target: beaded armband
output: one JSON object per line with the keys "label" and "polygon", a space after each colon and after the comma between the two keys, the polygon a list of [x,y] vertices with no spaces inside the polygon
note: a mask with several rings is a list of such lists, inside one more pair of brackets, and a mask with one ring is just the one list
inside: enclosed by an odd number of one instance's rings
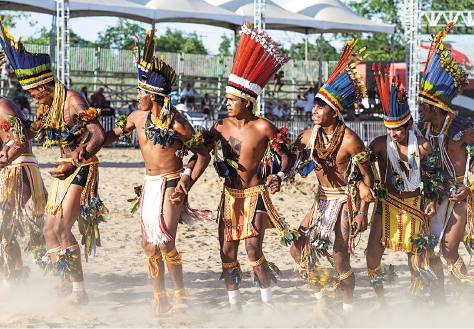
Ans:
{"label": "beaded armband", "polygon": [[220,157],[218,152],[217,143],[216,141],[214,144],[214,159],[213,164],[216,171],[219,177],[226,178],[230,178],[230,174],[232,170],[237,170],[238,168],[238,164],[234,161],[225,157]]}
{"label": "beaded armband", "polygon": [[131,203],[132,207],[131,211],[132,215],[136,212],[138,208],[142,190],[142,185],[138,186],[133,188],[136,195],[135,197],[127,200],[127,201]]}
{"label": "beaded armband", "polygon": [[449,186],[455,183],[453,179],[449,177],[441,167],[441,157],[439,152],[434,152],[426,158],[421,162],[421,170],[423,187],[422,194],[424,203],[427,204],[433,199],[440,200],[440,196],[438,190],[438,184],[441,184],[445,187]]}
{"label": "beaded armband", "polygon": [[121,130],[121,134],[118,139],[122,139],[127,143],[125,144],[130,145],[131,143],[131,139],[132,133],[130,132],[126,133],[124,130],[127,124],[127,117],[124,115],[120,115],[116,122],[116,124]]}
{"label": "beaded armband", "polygon": [[10,132],[13,134],[14,138],[14,142],[16,149],[19,149],[26,142],[26,138],[24,134],[23,135],[22,124],[20,118],[12,116],[13,115],[8,115],[5,120],[3,120],[1,124],[3,129],[6,133]]}
{"label": "beaded armband", "polygon": [[370,154],[371,153],[367,152],[367,148],[366,151],[363,151],[357,154],[353,157],[355,162],[359,164],[359,163],[363,163],[370,159]]}
{"label": "beaded armband", "polygon": [[287,131],[287,125],[278,130],[273,137],[268,143],[267,148],[262,159],[260,161],[257,171],[257,179],[265,178],[269,175],[279,173],[281,166],[280,158],[276,152],[280,149],[282,144],[290,144],[292,141],[288,138]]}

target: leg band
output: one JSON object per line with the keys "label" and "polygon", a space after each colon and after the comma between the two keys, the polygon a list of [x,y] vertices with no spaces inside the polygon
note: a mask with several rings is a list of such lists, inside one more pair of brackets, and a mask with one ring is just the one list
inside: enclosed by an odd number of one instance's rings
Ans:
{"label": "leg band", "polygon": [[163,255],[163,260],[170,264],[175,265],[181,265],[182,263],[182,258],[181,254],[183,254],[183,252],[177,252],[176,248],[173,249],[173,250],[168,253]]}
{"label": "leg band", "polygon": [[153,256],[147,256],[148,270],[149,268],[148,278],[155,278],[157,277],[159,273],[159,269],[157,261],[162,255],[161,251],[157,251],[159,252]]}
{"label": "leg band", "polygon": [[252,267],[258,266],[264,263],[265,261],[265,257],[264,254],[261,258],[254,262],[251,262]]}
{"label": "leg band", "polygon": [[73,287],[73,291],[85,291],[84,282],[84,281],[80,282],[72,282]]}
{"label": "leg band", "polygon": [[369,279],[370,284],[374,287],[382,287],[386,283],[391,283],[398,276],[395,272],[394,267],[391,263],[389,266],[388,272],[385,268],[382,272],[381,268],[381,264],[374,269],[371,269],[367,267],[367,268]]}
{"label": "leg band", "polygon": [[271,303],[272,301],[272,294],[271,287],[266,287],[268,288],[260,288],[261,296],[263,303]]}
{"label": "leg band", "polygon": [[185,291],[184,287],[183,289],[175,291],[173,295],[173,305],[177,305],[176,303],[176,299],[179,298],[179,299],[192,300],[196,300],[196,298],[192,298],[183,296],[180,295],[185,292]]}
{"label": "leg band", "polygon": [[474,278],[473,276],[465,275],[461,272],[462,265],[464,264],[462,258],[459,254],[458,258],[454,264],[448,264],[448,271],[450,278],[454,277],[458,279],[463,283],[470,283],[470,284],[474,283]]}
{"label": "leg band", "polygon": [[[240,287],[240,284],[243,277],[243,274],[239,264],[238,260],[235,261],[230,263],[226,263],[222,262],[222,265],[223,269],[231,269],[231,270],[228,276],[228,280],[234,280],[236,284]],[[224,279],[224,274],[223,272],[220,278],[220,279]]]}
{"label": "leg band", "polygon": [[239,289],[232,291],[228,291],[229,302],[231,305],[240,304],[241,302],[241,294]]}
{"label": "leg band", "polygon": [[167,296],[169,296],[169,291],[167,290],[162,292],[156,293],[154,293],[154,298],[149,310],[149,312],[150,312],[152,308],[155,303],[155,301],[157,301],[156,314],[160,314],[161,312],[161,304],[160,297]]}
{"label": "leg band", "polygon": [[353,269],[351,267],[350,270],[345,273],[338,276],[339,281],[342,281],[350,277],[353,273]]}
{"label": "leg band", "polygon": [[56,276],[62,276],[64,280],[68,276],[73,273],[80,273],[77,267],[78,259],[78,255],[71,253],[79,248],[80,245],[76,244],[65,249],[58,253],[57,261],[53,265],[52,274]]}

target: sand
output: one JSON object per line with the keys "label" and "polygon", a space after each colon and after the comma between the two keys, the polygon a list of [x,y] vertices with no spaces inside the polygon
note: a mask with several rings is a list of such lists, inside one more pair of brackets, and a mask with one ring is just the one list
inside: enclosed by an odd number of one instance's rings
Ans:
{"label": "sand", "polygon": [[[223,281],[219,281],[221,269],[216,222],[198,223],[193,226],[181,225],[178,230],[177,243],[178,250],[183,252],[185,286],[190,296],[198,299],[189,303],[188,314],[155,316],[154,311],[148,312],[154,293],[147,275],[146,259],[140,245],[141,234],[138,214],[132,217],[127,199],[133,197],[133,187],[141,184],[144,171],[144,164],[139,150],[132,148],[107,148],[100,151],[100,195],[110,211],[107,223],[101,224],[102,247],[97,250],[96,256],[83,265],[86,289],[91,302],[85,307],[74,307],[55,297],[54,290],[56,279],[50,276],[41,277],[30,255],[23,255],[24,263],[30,266],[31,273],[26,285],[9,290],[0,287],[0,327],[256,327],[449,327],[472,326],[469,322],[473,309],[469,292],[460,299],[451,295],[449,283],[445,286],[448,304],[442,308],[426,305],[415,307],[402,292],[409,284],[410,277],[405,253],[388,251],[383,257],[382,266],[394,264],[399,276],[395,283],[386,287],[386,298],[390,307],[387,311],[371,311],[375,303],[375,297],[368,283],[364,253],[368,237],[368,231],[362,234],[356,250],[358,258],[352,257],[351,262],[356,278],[353,315],[342,315],[342,298],[339,291],[334,301],[334,310],[319,309],[309,286],[294,271],[294,263],[288,248],[279,244],[277,230],[267,230],[264,246],[265,257],[281,269],[283,276],[272,288],[276,311],[263,310],[259,290],[252,285],[249,274],[251,267],[242,245],[238,257],[245,275],[241,287],[242,297],[248,302],[244,306],[244,314],[238,318],[230,314],[227,294]],[[290,225],[296,227],[310,209],[317,182],[313,175],[305,180],[298,178],[295,186],[284,186],[283,191],[272,197],[275,206]],[[190,193],[190,207],[216,211],[223,183],[210,165]],[[46,150],[34,146],[34,151],[40,163],[42,175],[48,190],[52,181],[48,171],[53,169],[59,153],[58,149]],[[461,253],[466,263],[471,259],[462,246]],[[166,274],[166,286],[172,291],[173,287],[168,274]],[[73,232],[79,241],[79,231],[75,226]],[[447,270],[444,264],[446,279]]]}

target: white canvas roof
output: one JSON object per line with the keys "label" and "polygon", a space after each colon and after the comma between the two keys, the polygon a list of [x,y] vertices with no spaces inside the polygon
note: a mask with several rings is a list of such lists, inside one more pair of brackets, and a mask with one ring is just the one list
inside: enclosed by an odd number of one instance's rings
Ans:
{"label": "white canvas roof", "polygon": [[[273,29],[278,30],[299,32],[305,34],[319,32],[322,26],[322,23],[303,15],[289,11],[277,5],[270,0],[266,0],[265,19],[266,29]],[[254,0],[206,0],[208,3],[235,13],[242,16],[247,21],[253,24],[254,18]]]}
{"label": "white canvas roof", "polygon": [[[393,33],[394,29],[393,26],[386,24],[374,22],[363,17],[354,12],[339,0],[290,0],[283,5],[286,10],[296,13],[308,16],[323,24],[322,27],[325,33],[334,33],[343,32],[347,33],[362,32],[389,33]],[[312,33],[318,33],[318,31],[312,31]]]}

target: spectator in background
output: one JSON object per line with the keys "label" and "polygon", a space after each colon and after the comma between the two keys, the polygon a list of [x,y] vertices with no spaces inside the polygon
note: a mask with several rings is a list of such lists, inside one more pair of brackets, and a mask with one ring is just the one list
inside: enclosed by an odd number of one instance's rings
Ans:
{"label": "spectator in background", "polygon": [[195,111],[195,96],[192,88],[190,83],[189,82],[186,86],[185,90],[184,88],[180,96],[180,102],[184,104],[187,108],[188,107],[188,103],[192,103],[192,111]]}
{"label": "spectator in background", "polygon": [[299,118],[298,120],[301,120],[301,117],[305,108],[303,100],[302,100],[300,95],[297,95],[297,99],[295,104],[297,113]]}
{"label": "spectator in background", "polygon": [[13,88],[12,78],[13,78],[15,74],[10,62],[7,58],[6,61],[4,65],[3,66],[2,73],[7,77],[9,85],[9,88]]}
{"label": "spectator in background", "polygon": [[274,75],[274,92],[276,89],[278,85],[279,87],[278,91],[281,91],[281,89],[284,84],[281,80],[284,76],[284,72],[282,70]]}
{"label": "spectator in background", "polygon": [[271,102],[265,102],[265,118],[271,121],[275,120],[275,118],[273,114],[273,110],[271,106],[272,106]]}
{"label": "spectator in background", "polygon": [[115,109],[112,108],[110,102],[111,101],[105,101],[104,107],[102,108],[100,116],[115,116]]}
{"label": "spectator in background", "polygon": [[138,102],[135,98],[134,100],[133,98],[132,103],[133,104],[129,104],[128,109],[128,111],[127,116],[131,114],[133,112],[137,110],[138,110]]}
{"label": "spectator in background", "polygon": [[278,103],[276,107],[273,108],[273,112],[274,120],[281,120],[283,116],[283,112],[282,105],[281,103]]}
{"label": "spectator in background", "polygon": [[286,121],[290,121],[291,119],[291,111],[288,107],[286,103],[284,104],[283,104],[282,117],[281,119]]}
{"label": "spectator in background", "polygon": [[314,88],[310,87],[307,92],[304,93],[305,101],[306,99],[305,107],[306,121],[311,121],[312,115],[312,110],[314,106],[314,100],[315,96],[314,92]]}
{"label": "spectator in background", "polygon": [[354,121],[355,119],[356,107],[355,103],[347,107],[347,121]]}
{"label": "spectator in background", "polygon": [[376,111],[376,90],[375,85],[376,84],[372,83],[367,93],[368,97],[367,96],[368,100],[369,108],[366,114],[373,113]]}
{"label": "spectator in background", "polygon": [[201,106],[203,110],[204,115],[204,119],[213,120],[214,120],[214,112],[211,99],[209,94],[207,92],[204,97],[201,101]]}
{"label": "spectator in background", "polygon": [[23,108],[27,109],[29,115],[30,113],[31,115],[31,109],[30,104],[21,86],[21,84],[17,84],[16,88],[17,89],[12,92],[12,99],[16,104],[17,102],[22,106],[19,108]]}
{"label": "spectator in background", "polygon": [[84,86],[81,90],[81,94],[84,99],[90,104],[93,103],[89,100],[88,95],[88,91],[86,86]]}
{"label": "spectator in background", "polygon": [[20,101],[16,100],[14,102],[22,112],[25,116],[28,116],[29,113],[28,112],[19,102]]}
{"label": "spectator in background", "polygon": [[97,107],[102,109],[105,105],[106,101],[106,99],[104,95],[103,96],[104,88],[100,87],[102,88],[99,88],[98,92],[94,93],[91,97],[92,103],[93,101],[93,106]]}

